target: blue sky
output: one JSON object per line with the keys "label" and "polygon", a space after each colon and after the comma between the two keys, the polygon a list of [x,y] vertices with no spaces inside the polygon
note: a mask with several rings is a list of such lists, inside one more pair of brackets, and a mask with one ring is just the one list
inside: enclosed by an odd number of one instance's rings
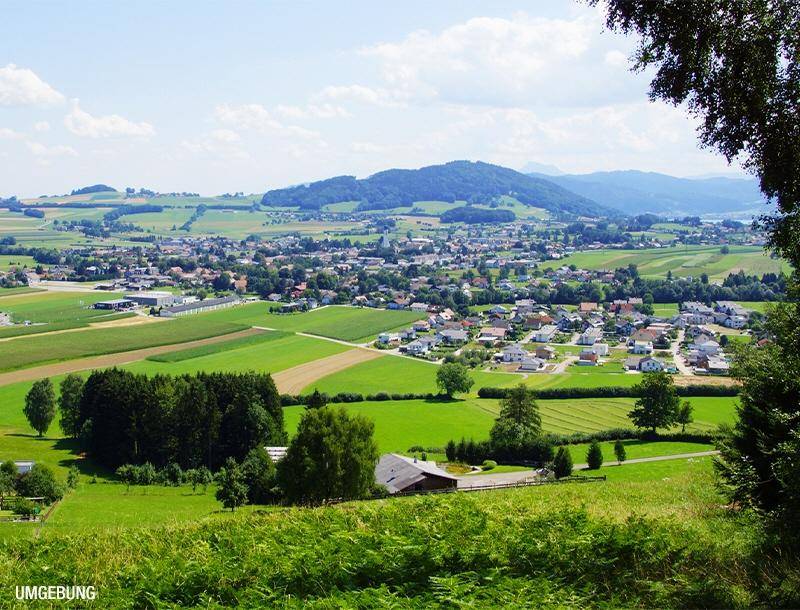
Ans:
{"label": "blue sky", "polygon": [[603,31],[600,13],[574,1],[477,2],[466,0],[432,2],[377,3],[373,2],[6,2],[3,11],[4,30],[0,45],[0,196],[62,193],[93,182],[210,194],[232,191],[254,192],[344,173],[362,176],[391,167],[414,167],[456,159],[477,159],[520,168],[531,162],[551,164],[575,173],[628,168],[687,175],[732,171],[718,155],[696,148],[695,123],[682,109],[647,102],[647,76],[630,73],[627,60],[634,42]]}

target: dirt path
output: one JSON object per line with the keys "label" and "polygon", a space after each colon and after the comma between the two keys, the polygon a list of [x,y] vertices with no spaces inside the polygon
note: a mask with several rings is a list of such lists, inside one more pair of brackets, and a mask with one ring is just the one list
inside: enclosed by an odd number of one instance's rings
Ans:
{"label": "dirt path", "polygon": [[[533,469],[522,471],[492,474],[469,474],[457,476],[459,488],[465,488],[486,485],[519,482],[527,480],[533,477]],[[711,451],[656,456],[626,460],[622,465],[681,459],[689,459],[717,455],[720,451],[710,450]],[[599,475],[604,474],[602,470],[606,467],[621,465],[616,461],[605,461],[601,469],[595,472]],[[574,471],[587,469],[588,464],[575,464]]]}
{"label": "dirt path", "polygon": [[245,330],[188,342],[160,346],[66,361],[3,373],[0,373],[0,386],[21,382],[35,380],[46,377],[52,377],[72,372],[122,365],[141,360],[154,355],[181,350],[233,340],[260,333],[262,331],[253,328]]}
{"label": "dirt path", "polygon": [[20,340],[27,338],[69,333],[85,331],[94,328],[109,328],[138,325],[156,322],[167,322],[171,318],[162,318],[151,316],[138,315],[134,317],[111,320],[103,322],[89,322],[87,326],[82,326],[74,328],[19,335],[10,337],[0,338],[0,342]]}
{"label": "dirt path", "polygon": [[360,363],[374,359],[382,356],[381,352],[357,348],[351,350],[302,364],[273,374],[272,377],[281,393],[298,394],[307,386],[317,380]]}

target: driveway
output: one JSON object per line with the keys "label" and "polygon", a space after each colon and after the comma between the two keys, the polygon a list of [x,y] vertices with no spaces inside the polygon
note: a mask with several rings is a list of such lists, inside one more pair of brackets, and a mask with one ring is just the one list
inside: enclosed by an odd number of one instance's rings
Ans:
{"label": "driveway", "polygon": [[[492,474],[469,474],[457,476],[459,489],[466,488],[520,482],[533,478],[533,469],[521,471]],[[714,449],[709,451],[648,457],[626,460],[622,465],[672,460],[698,458],[716,455],[720,452]],[[588,464],[574,464],[574,471],[587,470]],[[618,461],[608,461],[603,463],[603,467],[620,465]],[[602,469],[596,472],[602,475]]]}

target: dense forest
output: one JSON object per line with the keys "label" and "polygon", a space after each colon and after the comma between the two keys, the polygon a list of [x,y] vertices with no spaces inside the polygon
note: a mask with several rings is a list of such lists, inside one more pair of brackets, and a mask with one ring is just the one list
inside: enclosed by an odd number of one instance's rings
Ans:
{"label": "dense forest", "polygon": [[614,211],[584,197],[575,194],[549,181],[529,176],[507,168],[481,162],[455,161],[440,165],[430,166],[415,170],[390,169],[360,180],[350,176],[341,176],[304,185],[268,191],[262,198],[261,205],[280,206],[298,206],[303,209],[318,209],[327,204],[357,200],[359,210],[384,209],[410,205],[419,201],[464,201],[468,203],[489,203],[502,196],[513,196],[524,204],[546,209],[552,212],[582,215],[616,215]]}
{"label": "dense forest", "polygon": [[208,467],[216,470],[229,456],[241,461],[254,447],[286,444],[280,397],[270,375],[253,373],[201,373],[176,377],[161,375],[150,377],[116,369],[91,372],[74,403],[73,431],[89,455],[100,464],[112,468],[125,464],[140,464],[149,462],[158,467],[177,462],[182,468]]}

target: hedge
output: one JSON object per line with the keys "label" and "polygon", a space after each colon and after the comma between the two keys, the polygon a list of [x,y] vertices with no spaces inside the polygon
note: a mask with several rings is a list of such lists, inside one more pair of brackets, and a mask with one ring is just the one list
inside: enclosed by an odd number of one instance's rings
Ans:
{"label": "hedge", "polygon": [[[533,390],[536,398],[545,399],[614,398],[637,398],[638,394],[636,387],[610,386],[590,388],[577,387],[563,388],[554,388]],[[721,386],[705,384],[698,384],[689,386],[675,388],[678,395],[683,397],[704,396],[714,396],[718,397],[737,396],[740,390],[738,386]],[[511,388],[483,387],[478,390],[479,398],[505,398]]]}

